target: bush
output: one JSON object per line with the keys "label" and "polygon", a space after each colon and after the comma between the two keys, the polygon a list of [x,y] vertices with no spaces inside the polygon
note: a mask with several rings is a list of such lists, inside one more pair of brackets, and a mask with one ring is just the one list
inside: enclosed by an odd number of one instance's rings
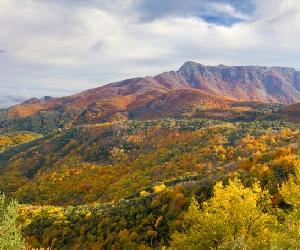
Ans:
{"label": "bush", "polygon": [[18,205],[16,201],[12,201],[9,203],[6,202],[5,197],[6,196],[2,195],[0,197],[0,249],[7,250],[13,250],[24,249],[24,242],[19,229],[16,223],[16,219],[18,214]]}

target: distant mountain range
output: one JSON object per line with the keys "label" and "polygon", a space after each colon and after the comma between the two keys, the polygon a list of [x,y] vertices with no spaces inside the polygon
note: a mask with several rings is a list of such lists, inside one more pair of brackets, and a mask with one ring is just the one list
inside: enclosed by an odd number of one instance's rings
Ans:
{"label": "distant mountain range", "polygon": [[167,72],[151,77],[140,77],[109,84],[74,95],[60,98],[46,97],[42,99],[33,98],[21,104],[12,107],[5,113],[5,117],[10,119],[17,118],[31,117],[41,113],[54,112],[61,117],[69,117],[71,122],[77,124],[88,122],[96,122],[114,119],[151,119],[165,117],[194,117],[217,116],[223,112],[222,116],[227,116],[228,112],[237,111],[253,109],[253,105],[272,104],[288,105],[300,102],[300,73],[293,68],[281,67],[235,66],[206,66],[190,61],[185,63],[176,71]]}

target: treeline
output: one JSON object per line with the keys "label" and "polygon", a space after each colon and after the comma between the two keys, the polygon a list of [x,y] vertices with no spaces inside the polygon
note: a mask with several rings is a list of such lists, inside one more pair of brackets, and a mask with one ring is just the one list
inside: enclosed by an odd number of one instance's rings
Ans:
{"label": "treeline", "polygon": [[[109,112],[103,116],[104,110],[100,107],[83,110],[79,108],[75,109],[67,109],[64,107],[59,105],[50,111],[41,111],[34,115],[23,117],[16,117],[11,115],[8,109],[0,109],[0,134],[18,131],[29,131],[45,135],[57,130],[85,124],[94,124],[98,122],[116,122],[124,120],[134,121],[137,117],[130,113],[122,112]],[[203,106],[189,106],[180,113],[178,114],[174,114],[168,110],[155,117],[164,120],[176,120],[181,119],[182,122],[184,119],[186,124],[191,119],[209,119],[211,123],[213,119],[216,123],[217,121],[230,122],[251,122],[268,120],[266,121],[281,121],[282,119],[281,114],[284,108],[284,105],[278,104],[269,104],[250,102],[239,102],[235,103],[232,103],[231,106],[225,109],[213,109]],[[148,120],[148,124],[153,122]]]}
{"label": "treeline", "polygon": [[58,129],[63,129],[66,127],[71,126],[70,124],[74,121],[78,114],[75,112],[69,112],[63,113],[56,111],[46,112],[41,112],[35,115],[26,117],[19,117],[11,118],[7,116],[2,116],[2,119],[0,113],[0,134],[9,133],[19,131],[30,131],[36,133],[45,135],[50,133]]}

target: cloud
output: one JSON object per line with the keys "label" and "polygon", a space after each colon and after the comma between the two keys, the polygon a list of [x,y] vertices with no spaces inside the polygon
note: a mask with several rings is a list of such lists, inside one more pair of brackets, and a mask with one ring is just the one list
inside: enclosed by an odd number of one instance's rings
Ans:
{"label": "cloud", "polygon": [[297,31],[300,25],[300,6],[297,0],[244,0],[222,0],[218,1],[198,0],[177,1],[173,0],[112,0],[42,0],[0,0],[0,43],[2,51],[0,59],[0,71],[1,79],[0,106],[6,106],[25,98],[48,95],[62,96],[125,78],[153,74],[176,69],[186,60],[194,60],[206,64],[236,64],[289,65],[300,69],[299,50],[300,36]]}
{"label": "cloud", "polygon": [[229,16],[230,17],[239,19],[244,20],[248,19],[249,17],[247,14],[237,11],[232,5],[228,4],[212,2],[211,4],[210,2],[210,6],[213,11],[213,13],[221,14],[225,14],[225,16]]}
{"label": "cloud", "polygon": [[28,90],[19,86],[14,86],[14,88],[11,87],[13,86],[6,86],[5,84],[1,84],[1,90],[0,107],[4,107],[15,104],[15,103],[19,103],[31,97],[31,91]]}

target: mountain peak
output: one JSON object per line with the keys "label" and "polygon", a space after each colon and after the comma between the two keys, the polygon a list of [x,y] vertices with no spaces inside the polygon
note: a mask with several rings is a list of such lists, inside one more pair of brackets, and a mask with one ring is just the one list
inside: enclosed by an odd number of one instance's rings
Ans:
{"label": "mountain peak", "polygon": [[188,61],[186,62],[181,66],[177,72],[177,73],[181,74],[190,75],[190,74],[199,70],[199,68],[203,68],[207,67],[199,63],[192,61]]}
{"label": "mountain peak", "polygon": [[193,61],[187,61],[180,67],[179,71],[182,69],[188,69],[195,68],[201,66],[205,66],[201,64]]}

